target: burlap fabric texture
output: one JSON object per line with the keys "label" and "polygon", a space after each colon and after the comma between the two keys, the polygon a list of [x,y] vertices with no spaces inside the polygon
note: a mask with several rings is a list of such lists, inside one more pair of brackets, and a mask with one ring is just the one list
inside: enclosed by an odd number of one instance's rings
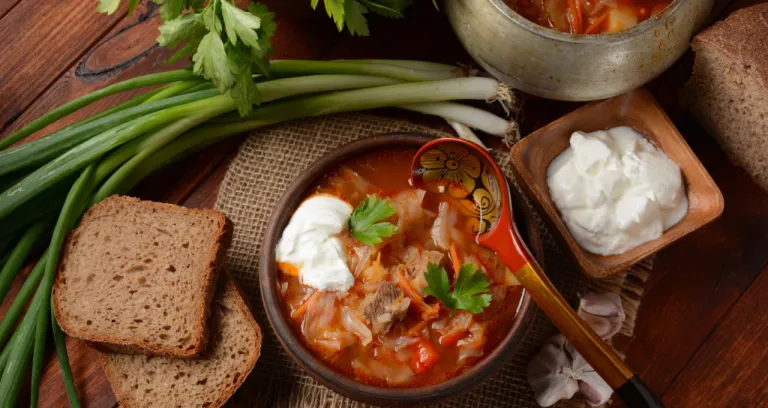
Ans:
{"label": "burlap fabric texture", "polygon": [[[364,405],[341,396],[319,384],[300,369],[282,349],[268,323],[259,294],[258,270],[262,239],[268,219],[277,201],[287,187],[306,167],[326,153],[344,144],[369,135],[399,131],[418,132],[449,138],[450,134],[406,121],[365,114],[351,114],[302,120],[254,132],[243,142],[221,185],[215,208],[224,212],[234,223],[232,242],[227,254],[227,270],[248,296],[255,315],[265,334],[261,357],[248,379],[230,402],[230,406],[259,407],[360,407]],[[544,343],[556,330],[545,316],[539,312],[530,332],[521,348],[499,372],[473,391],[443,403],[443,407],[495,408],[500,407],[538,407],[525,376],[527,364]],[[619,336],[631,337],[642,288],[651,266],[648,261],[610,280],[594,282],[584,278],[565,257],[544,226],[537,220],[545,251],[544,267],[554,284],[573,305],[577,305],[579,295],[591,292],[619,292],[628,317]],[[494,153],[507,175],[512,176],[504,148]],[[582,401],[574,400],[563,405],[584,407]]]}

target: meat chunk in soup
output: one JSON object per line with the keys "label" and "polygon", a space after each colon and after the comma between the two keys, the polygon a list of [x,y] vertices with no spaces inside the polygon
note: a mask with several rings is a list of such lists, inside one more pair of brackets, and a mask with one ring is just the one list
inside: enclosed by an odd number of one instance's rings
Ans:
{"label": "meat chunk in soup", "polygon": [[411,282],[412,286],[418,290],[421,295],[424,295],[423,289],[427,284],[424,275],[427,270],[427,265],[430,263],[440,265],[445,257],[443,253],[437,251],[425,250],[411,246],[406,248],[399,254],[399,258],[406,268],[406,276]]}
{"label": "meat chunk in soup", "polygon": [[403,320],[410,304],[410,298],[405,297],[402,291],[394,284],[390,282],[384,282],[379,287],[373,296],[368,299],[365,304],[362,315],[366,322],[371,325],[373,333],[378,334],[382,334],[387,333],[394,322]]}

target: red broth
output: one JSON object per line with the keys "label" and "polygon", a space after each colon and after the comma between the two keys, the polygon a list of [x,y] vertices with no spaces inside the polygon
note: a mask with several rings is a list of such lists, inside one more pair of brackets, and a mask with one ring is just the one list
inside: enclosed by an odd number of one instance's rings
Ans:
{"label": "red broth", "polygon": [[[344,295],[333,292],[318,292],[301,284],[294,271],[284,270],[278,282],[284,309],[296,333],[314,354],[329,366],[359,382],[388,387],[413,387],[440,383],[463,372],[490,353],[506,335],[515,319],[522,291],[507,268],[503,266],[493,252],[476,244],[473,236],[466,225],[468,221],[444,195],[420,192],[409,185],[409,168],[415,149],[379,151],[347,161],[322,179],[312,193],[332,194],[344,199],[354,207],[370,193],[386,199],[400,211],[388,221],[399,226],[397,234],[374,247],[358,243],[346,230],[339,235],[347,254],[349,268],[355,276],[354,286]],[[439,216],[445,221],[449,215],[455,217],[454,229],[449,229],[454,250],[462,264],[471,263],[483,271],[490,279],[492,299],[489,306],[480,314],[447,310],[436,298],[425,295],[423,288],[426,284],[419,272],[425,272],[425,258],[436,260],[448,273],[452,283],[455,271],[451,251],[438,245],[446,242],[434,238],[431,227]],[[393,318],[387,332],[376,331],[375,322],[361,318],[366,305],[384,283],[396,284],[402,293],[401,298],[408,297],[404,288],[411,287],[435,313],[425,312],[412,299],[401,321]],[[355,328],[362,324],[373,333],[371,342],[364,346],[360,337],[349,331],[343,319],[352,319]]]}
{"label": "red broth", "polygon": [[609,33],[627,29],[659,13],[670,4],[671,0],[505,0],[506,4],[513,10],[527,19],[545,27],[551,28],[564,32],[578,34],[590,34]]}

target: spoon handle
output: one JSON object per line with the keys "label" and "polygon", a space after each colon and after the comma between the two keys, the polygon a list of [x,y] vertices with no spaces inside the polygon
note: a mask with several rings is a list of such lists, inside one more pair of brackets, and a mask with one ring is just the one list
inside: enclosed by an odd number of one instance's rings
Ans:
{"label": "spoon handle", "polygon": [[509,234],[496,235],[494,242],[486,244],[496,251],[534,301],[538,305],[581,355],[619,396],[629,408],[664,407],[648,388],[642,383],[608,345],[583,321],[552,284],[520,239],[514,226],[510,225]]}
{"label": "spoon handle", "polygon": [[543,273],[537,263],[535,261],[526,263],[514,273],[515,276],[536,303],[552,321],[580,354],[614,390],[626,383],[633,376],[632,372],[606,343],[586,324],[562,297],[557,290]]}

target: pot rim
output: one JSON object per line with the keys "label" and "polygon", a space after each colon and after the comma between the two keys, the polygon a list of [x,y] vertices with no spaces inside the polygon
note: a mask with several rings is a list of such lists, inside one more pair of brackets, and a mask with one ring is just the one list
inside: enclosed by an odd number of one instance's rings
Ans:
{"label": "pot rim", "polygon": [[[402,132],[396,132],[362,138],[335,149],[314,162],[291,183],[278,202],[268,222],[261,249],[259,272],[259,284],[263,305],[270,324],[283,348],[307,373],[324,385],[339,393],[355,400],[378,404],[394,403],[401,404],[415,404],[438,401],[471,389],[498,370],[521,345],[532,325],[537,309],[527,291],[523,291],[518,307],[518,314],[508,332],[494,350],[470,368],[445,382],[427,386],[403,388],[391,387],[382,387],[360,383],[336,371],[317,358],[294,332],[283,310],[274,280],[277,274],[274,249],[291,214],[301,201],[310,186],[342,161],[356,154],[391,147],[417,147],[435,138],[425,134]],[[517,342],[515,336],[521,336]]]}
{"label": "pot rim", "polygon": [[629,40],[646,32],[656,27],[678,9],[685,0],[674,0],[658,14],[628,29],[619,31],[614,33],[598,34],[577,34],[565,33],[555,29],[539,25],[525,18],[510,7],[502,0],[487,0],[503,15],[509,20],[532,34],[539,35],[556,41],[577,44],[612,44]]}

